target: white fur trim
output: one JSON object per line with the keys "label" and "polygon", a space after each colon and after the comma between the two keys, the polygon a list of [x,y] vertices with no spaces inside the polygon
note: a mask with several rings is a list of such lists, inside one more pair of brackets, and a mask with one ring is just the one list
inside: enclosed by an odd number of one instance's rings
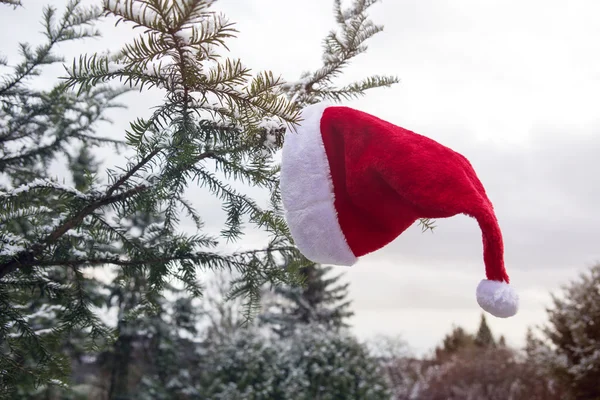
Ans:
{"label": "white fur trim", "polygon": [[476,292],[477,301],[481,308],[493,315],[500,318],[507,318],[513,316],[517,313],[519,300],[518,295],[510,285],[504,282],[489,280],[483,280],[479,283]]}
{"label": "white fur trim", "polygon": [[334,201],[334,195],[330,169],[320,130],[320,122],[323,114],[328,105],[321,103],[304,108],[302,116],[303,120],[297,130],[286,133],[282,154],[280,184],[285,216],[296,245],[305,257],[317,263],[351,266],[357,259],[347,243],[338,221]]}

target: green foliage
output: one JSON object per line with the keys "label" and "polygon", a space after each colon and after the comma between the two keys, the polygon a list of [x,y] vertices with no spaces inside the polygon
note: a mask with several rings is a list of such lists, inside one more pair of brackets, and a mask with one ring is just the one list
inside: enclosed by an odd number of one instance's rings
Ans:
{"label": "green foliage", "polygon": [[443,338],[442,343],[435,351],[437,360],[443,361],[465,349],[472,348],[475,344],[475,338],[472,334],[468,333],[461,327],[454,327],[452,331]]}
{"label": "green foliage", "polygon": [[496,347],[496,343],[491,330],[488,325],[484,314],[482,314],[479,327],[477,331],[474,335],[467,332],[462,327],[454,327],[452,331],[443,338],[441,345],[437,347],[435,351],[436,361],[441,362],[445,362],[459,354],[466,351],[476,351],[488,349]]}
{"label": "green foliage", "polygon": [[11,5],[16,8],[18,6],[22,6],[21,0],[0,0],[0,4]]}
{"label": "green foliage", "polygon": [[432,220],[428,218],[424,218],[419,220],[419,224],[421,228],[422,232],[430,231],[433,232],[436,227],[435,222]]}
{"label": "green foliage", "polygon": [[390,395],[377,362],[368,352],[365,347],[350,336],[329,331],[320,326],[308,326],[306,330],[283,339],[270,340],[250,330],[241,332],[218,346],[210,348],[205,356],[209,361],[210,368],[203,371],[202,376],[203,389],[201,398],[220,399],[294,399],[303,400],[322,399],[326,400],[343,399],[389,399]]}
{"label": "green foliage", "polygon": [[100,163],[96,161],[88,146],[84,144],[81,147],[75,157],[70,157],[69,162],[69,167],[73,176],[73,183],[76,190],[83,191],[88,190],[94,182],[94,178],[98,171]]}
{"label": "green foliage", "polygon": [[275,289],[272,300],[265,307],[266,311],[260,316],[263,323],[269,326],[280,336],[288,336],[297,330],[302,331],[306,329],[308,325],[319,325],[332,332],[337,332],[341,329],[347,327],[346,320],[354,314],[350,309],[351,302],[347,300],[349,284],[339,284],[340,276],[327,276],[331,271],[333,267],[324,267],[314,264],[299,268],[299,272],[304,280],[303,286],[281,286]]}
{"label": "green foliage", "polygon": [[600,374],[600,264],[592,267],[577,280],[565,285],[561,295],[553,295],[553,304],[548,310],[548,322],[542,329],[542,340],[536,338],[531,331],[528,336],[528,355],[540,365],[558,382],[568,389],[570,398],[600,399],[600,388],[598,384],[598,378]]}
{"label": "green foliage", "polygon": [[344,68],[348,66],[352,59],[366,52],[368,48],[366,42],[375,35],[383,30],[383,26],[374,24],[368,17],[367,10],[379,0],[354,0],[351,6],[345,10],[342,6],[341,0],[334,0],[334,14],[338,29],[330,32],[323,41],[323,65],[318,69],[312,72],[305,72],[299,81],[286,84],[283,89],[298,103],[302,105],[317,103],[324,100],[338,101],[347,100],[364,96],[367,90],[380,87],[388,87],[398,82],[397,78],[393,76],[371,76],[341,87],[334,85],[334,80],[342,74]]}
{"label": "green foliage", "polygon": [[507,346],[505,337],[503,336],[505,335],[501,335],[498,340],[498,347],[505,347]]}
{"label": "green foliage", "polygon": [[485,348],[493,347],[497,346],[491,330],[488,325],[484,314],[482,314],[479,328],[475,337],[474,341],[477,346]]}
{"label": "green foliage", "polygon": [[[339,0],[334,4],[340,32],[326,37],[324,66],[302,77],[303,85],[291,84],[269,71],[255,73],[239,60],[224,58],[227,41],[237,33],[231,22],[213,10],[213,0],[105,0],[103,9],[83,6],[81,0],[70,0],[61,15],[53,6],[43,9],[43,45],[19,44],[21,60],[12,64],[11,71],[0,77],[0,265],[0,385],[2,395],[66,384],[72,359],[84,349],[95,354],[123,338],[123,332],[133,325],[123,322],[114,331],[103,324],[98,315],[100,307],[115,307],[133,318],[161,314],[165,292],[178,285],[197,298],[203,291],[197,275],[199,271],[234,271],[237,276],[227,297],[245,299],[245,318],[255,316],[263,286],[300,283],[295,267],[280,268],[281,260],[295,260],[290,266],[306,263],[294,247],[282,214],[278,182],[278,167],[271,156],[281,147],[285,131],[297,123],[302,106],[324,99],[340,100],[363,95],[366,90],[396,83],[395,77],[373,77],[339,88],[332,83],[353,58],[365,52],[365,41],[382,29],[368,20],[366,12],[374,1],[356,1],[350,9],[342,11]],[[31,78],[42,75],[44,67],[65,62],[55,51],[56,45],[100,36],[93,23],[103,15],[128,26],[142,28],[139,35],[115,54],[84,54],[65,66],[65,75],[48,90],[37,89]],[[148,119],[133,119],[122,141],[105,138],[97,132],[109,109],[120,106],[118,96],[133,89],[159,91],[165,96]],[[189,185],[200,185],[221,201],[227,220],[219,235],[204,234],[202,216],[209,210],[197,209],[184,194]],[[131,150],[126,165],[101,172],[92,156],[95,146],[111,145]],[[222,244],[241,240],[248,226],[268,232],[270,238],[263,248],[234,252],[224,252]],[[271,205],[265,208],[233,184],[239,182],[271,192]],[[73,185],[52,174],[50,166],[66,159],[72,172]],[[107,301],[106,288],[93,277],[114,269],[118,278]],[[148,224],[140,236],[131,229],[139,216],[162,217]],[[196,229],[193,233],[180,232],[182,219],[192,220]],[[113,303],[116,287],[132,289],[130,298],[119,293]],[[19,2],[5,0],[1,3],[17,6]]]}
{"label": "green foliage", "polygon": [[[35,329],[35,334],[43,340],[48,338],[55,331],[52,346],[45,347],[49,355],[47,364],[52,365],[57,371],[45,371],[41,368],[37,369],[33,368],[39,363],[39,355],[27,349],[20,350],[20,364],[32,366],[32,372],[42,373],[61,373],[66,375],[71,364],[77,369],[81,359],[90,351],[89,330],[82,323],[78,328],[59,331],[61,319],[65,319],[65,307],[60,303],[64,300],[42,292],[37,296],[29,296],[27,306],[23,311],[30,326]],[[23,375],[11,385],[16,387],[16,393],[11,394],[14,399],[52,398],[60,393],[63,399],[79,398],[63,384],[53,380],[46,385],[36,385],[31,376]],[[82,146],[80,150],[70,163],[74,182],[80,181],[81,187],[91,184],[91,179],[85,176],[96,171],[97,163],[92,155],[86,150],[86,146]],[[44,269],[45,276],[54,288],[68,288],[71,282],[76,279],[71,271],[58,267],[51,266]],[[82,287],[93,307],[101,307],[105,300],[102,285],[89,277],[83,279]],[[100,332],[105,331],[104,327],[96,321]],[[98,337],[101,341],[105,338]]]}
{"label": "green foliage", "polygon": [[123,92],[100,85],[78,97],[66,91],[64,86],[61,82],[48,91],[37,90],[27,84],[32,78],[41,74],[43,67],[63,61],[53,51],[58,44],[75,40],[98,36],[97,32],[89,26],[99,15],[99,9],[83,10],[79,5],[79,1],[72,1],[59,19],[55,8],[45,7],[43,25],[46,43],[33,48],[27,43],[19,44],[22,60],[12,67],[12,72],[0,77],[0,173],[8,175],[13,185],[18,186],[32,181],[37,178],[47,178],[49,165],[59,155],[68,151],[68,146],[75,142],[84,142],[91,146],[109,143],[108,139],[93,135],[94,126],[108,109],[119,106],[114,100]]}
{"label": "green foliage", "polygon": [[107,397],[111,399],[174,399],[187,398],[197,390],[198,385],[194,370],[198,369],[204,362],[201,357],[197,326],[199,316],[195,310],[189,297],[178,295],[176,301],[168,301],[164,298],[160,299],[160,304],[154,313],[143,318],[137,318],[121,323],[119,339],[109,353],[105,355],[105,366],[109,372],[110,380]]}
{"label": "green foliage", "polygon": [[63,384],[55,378],[63,378],[68,374],[70,353],[62,353],[65,343],[70,343],[74,352],[79,348],[76,337],[88,336],[86,346],[90,345],[89,338],[105,339],[111,336],[90,308],[98,304],[99,295],[81,269],[34,268],[34,254],[43,254],[45,259],[60,259],[67,253],[80,251],[72,244],[79,232],[73,232],[45,247],[44,238],[48,239],[56,227],[57,221],[67,215],[71,204],[82,202],[85,196],[77,190],[48,179],[49,166],[62,154],[67,154],[72,144],[83,143],[91,147],[115,142],[93,134],[94,125],[102,119],[105,111],[119,105],[114,101],[122,91],[100,86],[78,97],[65,91],[64,85],[60,82],[45,92],[30,84],[31,78],[40,75],[43,67],[62,61],[54,52],[54,48],[60,43],[98,36],[90,24],[100,14],[98,9],[82,9],[75,0],[70,3],[62,16],[52,7],[45,8],[43,16],[45,43],[33,48],[25,43],[19,44],[22,60],[0,79],[0,173],[4,180],[0,187],[0,270],[2,277],[0,288],[0,372],[0,394],[14,396],[17,390],[49,381],[58,386]]}

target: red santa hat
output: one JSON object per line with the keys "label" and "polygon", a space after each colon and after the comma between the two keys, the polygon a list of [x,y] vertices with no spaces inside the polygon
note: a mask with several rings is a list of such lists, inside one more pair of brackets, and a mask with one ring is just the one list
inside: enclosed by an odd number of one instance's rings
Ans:
{"label": "red santa hat", "polygon": [[462,155],[426,137],[402,128],[363,112],[346,107],[318,104],[307,107],[303,112],[302,121],[297,129],[286,134],[282,157],[280,186],[286,218],[293,238],[299,250],[311,261],[318,263],[351,266],[360,257],[383,247],[392,241],[420,218],[446,218],[463,213],[476,219],[482,231],[486,278],[477,286],[476,297],[481,307],[493,315],[505,318],[516,314],[518,307],[518,297],[510,285],[504,263],[502,234],[491,203],[470,162]]}

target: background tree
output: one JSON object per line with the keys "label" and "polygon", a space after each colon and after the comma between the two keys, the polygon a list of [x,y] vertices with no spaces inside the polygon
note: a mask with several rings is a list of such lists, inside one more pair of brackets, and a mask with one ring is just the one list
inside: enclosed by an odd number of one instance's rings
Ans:
{"label": "background tree", "polygon": [[503,336],[505,335],[501,335],[498,340],[498,346],[501,347],[505,347],[507,346],[505,337]]}
{"label": "background tree", "polygon": [[[107,369],[109,376],[108,399],[127,399],[132,387],[132,383],[135,379],[130,372],[136,363],[135,350],[146,341],[150,331],[156,334],[161,334],[165,327],[162,321],[167,303],[162,294],[158,295],[150,290],[147,271],[151,267],[143,265],[141,269],[114,269],[115,276],[108,288],[110,292],[107,301],[108,306],[117,311],[117,321],[114,344],[102,355],[102,362]],[[164,220],[160,215],[155,215],[147,213],[137,213],[126,219],[119,221],[124,227],[128,227],[127,234],[131,241],[135,243],[141,248],[161,245],[162,237],[161,233]],[[169,291],[173,288],[168,286],[164,288]]]}
{"label": "background tree", "polygon": [[484,348],[495,347],[496,343],[493,335],[488,325],[484,314],[482,312],[481,318],[480,325],[477,332],[475,336],[474,343],[478,346]]}
{"label": "background tree", "polygon": [[470,349],[475,346],[484,349],[497,346],[491,330],[488,325],[484,314],[482,313],[479,326],[475,335],[467,332],[461,327],[454,327],[450,333],[445,335],[440,346],[436,347],[435,352],[435,359],[442,363],[446,361],[464,350]]}
{"label": "background tree", "polygon": [[432,367],[434,361],[415,357],[411,352],[407,343],[399,337],[391,337],[379,335],[371,342],[372,352],[377,359],[380,365],[384,376],[390,389],[392,400],[411,400],[418,399],[423,384],[426,380],[427,371]]}
{"label": "background tree", "polygon": [[234,275],[223,272],[213,274],[206,284],[205,295],[201,300],[198,306],[198,311],[204,321],[202,332],[204,346],[208,347],[216,343],[220,343],[234,335],[241,330],[256,325],[256,320],[251,321],[244,319],[241,311],[243,308],[243,303],[242,299],[230,299],[229,294],[232,280],[236,278]]}
{"label": "background tree", "polygon": [[578,399],[582,398],[591,399],[600,399],[600,388],[598,384],[600,377],[600,265],[595,265],[576,280],[565,286],[561,295],[553,295],[553,304],[548,310],[548,316],[549,322],[542,329],[542,340],[536,338],[531,331],[528,336],[527,347],[528,355],[540,365],[545,365],[545,370],[558,382],[569,389],[569,398]]}
{"label": "background tree", "polygon": [[442,364],[428,370],[422,383],[418,398],[435,400],[458,399],[471,399],[504,400],[508,398],[516,400],[554,400],[564,399],[563,393],[556,388],[549,379],[538,373],[535,366],[525,361],[517,351],[509,348],[482,348],[474,346],[462,350],[449,360]]}
{"label": "background tree", "polygon": [[69,168],[71,172],[73,181],[73,185],[75,189],[81,192],[88,190],[93,183],[100,166],[100,162],[98,162],[88,145],[83,144],[74,157],[67,154],[69,158]]}
{"label": "background tree", "polygon": [[[433,359],[414,360],[410,369],[404,375],[410,377],[415,376],[418,380],[406,380],[410,385],[400,385],[395,399],[400,400],[420,398],[427,399],[512,399],[517,400],[534,399],[565,399],[565,390],[547,372],[547,368],[540,364],[541,359],[533,346],[527,346],[524,352],[505,345],[496,347],[490,340],[493,336],[483,316],[476,335],[471,334],[456,326],[446,337],[437,348]],[[399,371],[405,371],[408,364],[399,362]],[[392,370],[392,377],[399,372]],[[412,389],[407,395],[406,387]]]}
{"label": "background tree", "polygon": [[354,315],[350,308],[351,303],[348,299],[348,283],[343,284],[339,283],[341,275],[333,276],[327,276],[331,271],[333,267],[322,267],[316,264],[310,264],[299,269],[299,273],[303,280],[303,286],[292,286],[288,285],[277,287],[271,301],[267,303],[265,312],[260,316],[262,323],[269,325],[279,336],[287,336],[297,329],[306,329],[306,325],[320,325],[328,330],[336,332],[347,327],[347,319]]}
{"label": "background tree", "polygon": [[371,356],[366,348],[350,336],[325,330],[321,325],[309,326],[304,332],[298,331],[287,337],[271,340],[253,330],[240,332],[218,346],[211,347],[206,355],[208,359],[206,364],[213,367],[205,370],[202,380],[205,390],[202,398],[218,399],[251,398],[258,400],[277,399],[322,399],[326,400],[343,399],[389,399],[389,394],[384,376],[376,359]]}
{"label": "background tree", "polygon": [[445,361],[463,349],[469,348],[475,345],[475,338],[472,334],[468,333],[461,327],[454,327],[450,333],[445,335],[440,346],[435,349],[435,358],[441,362]]}
{"label": "background tree", "polygon": [[[85,330],[73,330],[62,336],[56,335],[53,341],[42,342],[48,349],[61,354],[64,362],[61,366],[67,367],[70,365],[74,371],[81,371],[90,350],[88,336],[89,332]],[[61,328],[57,323],[58,316],[64,312],[50,292],[40,292],[38,296],[32,296],[28,306],[29,310],[35,310],[29,317],[28,322],[38,335],[45,339],[55,330]],[[84,144],[73,156],[68,154],[71,177],[77,190],[84,190],[93,183],[93,176],[97,171],[98,163]],[[24,378],[16,384],[18,390],[10,395],[15,399],[50,399],[60,395],[62,399],[79,398],[74,394],[67,390],[61,385],[52,384],[36,386],[32,380]],[[99,308],[106,302],[105,287],[103,283],[87,275],[84,279],[83,285],[93,306]],[[75,277],[70,270],[59,267],[47,267],[44,272],[49,281],[53,282],[53,287],[66,288]],[[20,365],[27,365],[33,368],[40,362],[30,354],[24,353]],[[27,220],[13,222],[22,224],[23,231],[27,231]],[[47,199],[47,205],[52,208],[54,199]]]}
{"label": "background tree", "polygon": [[164,311],[147,322],[142,320],[144,326],[141,344],[142,350],[134,365],[140,370],[135,381],[130,383],[128,395],[122,398],[140,398],[160,400],[198,398],[201,387],[197,378],[197,370],[207,367],[200,351],[198,325],[200,318],[190,298],[185,296],[167,303]]}

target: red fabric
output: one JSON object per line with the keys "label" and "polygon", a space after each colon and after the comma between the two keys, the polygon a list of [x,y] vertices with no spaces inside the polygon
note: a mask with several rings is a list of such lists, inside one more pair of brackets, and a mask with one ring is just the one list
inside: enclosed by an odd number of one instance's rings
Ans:
{"label": "red fabric", "polygon": [[369,114],[346,107],[327,107],[321,119],[321,132],[330,166],[335,196],[335,204],[341,228],[352,251],[358,257],[374,251],[388,244],[420,218],[445,218],[460,214],[465,214],[476,218],[483,232],[484,257],[487,279],[510,282],[504,266],[502,235],[491,204],[480,181],[468,160],[458,153],[428,138],[389,123]]}

